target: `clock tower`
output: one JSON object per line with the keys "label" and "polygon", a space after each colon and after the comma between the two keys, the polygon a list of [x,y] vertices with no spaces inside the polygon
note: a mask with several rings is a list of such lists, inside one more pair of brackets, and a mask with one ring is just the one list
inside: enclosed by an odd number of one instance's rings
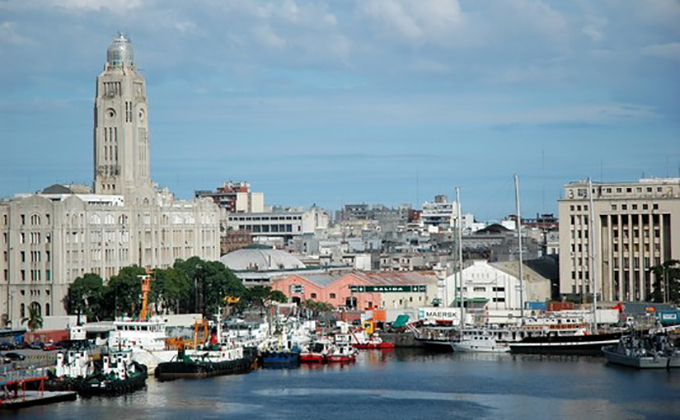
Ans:
{"label": "clock tower", "polygon": [[151,190],[150,171],[148,112],[145,82],[134,61],[133,51],[130,41],[120,33],[113,41],[107,51],[107,60],[102,73],[98,76],[94,112],[94,192],[98,194],[135,195]]}

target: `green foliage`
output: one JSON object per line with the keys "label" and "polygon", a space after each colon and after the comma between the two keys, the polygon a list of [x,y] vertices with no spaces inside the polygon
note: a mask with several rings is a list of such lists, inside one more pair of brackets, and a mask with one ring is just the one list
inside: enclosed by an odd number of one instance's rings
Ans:
{"label": "green foliage", "polygon": [[224,306],[224,299],[227,295],[232,296],[241,297],[245,295],[246,290],[242,283],[233,273],[219,261],[204,261],[197,257],[193,257],[185,261],[183,260],[176,260],[173,268],[177,270],[190,280],[190,296],[185,296],[195,309],[205,315],[209,313],[216,313],[219,307]]}
{"label": "green foliage", "polygon": [[680,302],[680,261],[676,260],[668,260],[662,264],[651,267],[650,271],[654,274],[654,285],[652,293],[652,300],[659,303],[664,302]]}
{"label": "green foliage", "polygon": [[[171,268],[155,270],[149,297],[149,306],[155,314],[168,312],[181,313],[201,312],[205,315],[217,312],[224,303],[224,299],[227,295],[241,297],[246,295],[246,289],[232,271],[219,262],[205,261],[197,257],[193,257],[187,260],[177,260]],[[82,313],[93,319],[112,319],[118,315],[136,316],[141,309],[141,276],[145,275],[146,269],[133,265],[122,269],[105,284],[97,274],[87,274],[77,280],[70,286],[66,302],[67,311],[71,314]]]}
{"label": "green foliage", "polygon": [[67,312],[73,314],[82,314],[91,320],[100,319],[102,315],[106,315],[104,309],[106,305],[104,300],[105,296],[105,287],[100,276],[93,273],[88,273],[83,276],[76,279],[71,285],[67,297],[66,295]]}
{"label": "green foliage", "polygon": [[110,278],[105,296],[106,300],[109,304],[113,303],[113,311],[114,315],[119,315],[126,314],[129,316],[136,316],[141,309],[141,283],[140,276],[146,275],[146,270],[136,265],[121,268],[118,274]]}
{"label": "green foliage", "polygon": [[322,314],[326,314],[331,312],[335,310],[335,307],[331,304],[324,302],[315,301],[311,299],[309,299],[301,303],[301,307],[307,310],[312,318],[317,318]]}
{"label": "green foliage", "polygon": [[22,324],[27,323],[28,330],[33,331],[40,329],[43,325],[43,319],[41,315],[39,305],[34,303],[29,306],[29,312],[28,317],[22,319]]}

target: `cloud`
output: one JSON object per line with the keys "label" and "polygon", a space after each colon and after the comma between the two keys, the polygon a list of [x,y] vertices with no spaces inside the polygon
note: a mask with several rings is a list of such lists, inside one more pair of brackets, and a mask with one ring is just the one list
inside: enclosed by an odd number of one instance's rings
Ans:
{"label": "cloud", "polygon": [[51,2],[56,6],[71,10],[98,10],[107,9],[110,11],[122,14],[128,11],[142,7],[142,0],[58,0]]}
{"label": "cloud", "polygon": [[0,25],[0,43],[5,43],[20,46],[35,44],[35,41],[28,37],[19,34],[16,29],[16,24],[12,22],[2,22]]}
{"label": "cloud", "polygon": [[441,46],[450,46],[457,44],[455,35],[458,28],[464,25],[464,17],[459,3],[455,0],[422,0],[415,2],[407,0],[358,0],[356,8],[357,15],[373,24],[380,37],[388,39],[395,36],[408,43],[416,46],[431,43]]}
{"label": "cloud", "polygon": [[666,59],[674,61],[680,61],[680,42],[675,42],[659,45],[654,45],[643,48],[643,54],[654,57],[659,58]]}

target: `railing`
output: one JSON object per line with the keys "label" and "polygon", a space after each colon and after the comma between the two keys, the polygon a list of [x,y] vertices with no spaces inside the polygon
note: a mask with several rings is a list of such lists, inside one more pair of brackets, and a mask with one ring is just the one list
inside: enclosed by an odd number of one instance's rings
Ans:
{"label": "railing", "polygon": [[31,379],[35,380],[35,379],[47,377],[48,368],[30,368],[18,370],[10,370],[6,367],[3,367],[0,371],[0,384],[5,384],[9,383],[25,381]]}

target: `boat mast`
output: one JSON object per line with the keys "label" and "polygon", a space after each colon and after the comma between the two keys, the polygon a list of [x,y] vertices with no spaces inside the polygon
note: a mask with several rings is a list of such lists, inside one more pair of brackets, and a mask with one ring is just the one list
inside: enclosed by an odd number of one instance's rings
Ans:
{"label": "boat mast", "polygon": [[462,269],[463,269],[462,248],[462,226],[461,213],[460,192],[460,188],[456,186],[455,191],[456,196],[457,218],[457,254],[458,282],[460,289],[461,320],[461,330],[465,325],[465,308],[464,299]]}
{"label": "boat mast", "polygon": [[523,281],[523,254],[522,233],[521,214],[519,192],[519,184],[518,175],[515,173],[514,177],[515,185],[516,218],[516,223],[518,235],[519,259],[519,274],[520,296],[520,311],[521,323],[524,324],[524,312]]}
{"label": "boat mast", "polygon": [[593,300],[593,323],[592,328],[596,333],[597,329],[597,281],[595,268],[595,244],[594,219],[593,196],[592,179],[588,178],[589,214],[589,236],[588,241],[589,249],[588,249],[590,258],[589,265],[590,281],[592,286]]}

